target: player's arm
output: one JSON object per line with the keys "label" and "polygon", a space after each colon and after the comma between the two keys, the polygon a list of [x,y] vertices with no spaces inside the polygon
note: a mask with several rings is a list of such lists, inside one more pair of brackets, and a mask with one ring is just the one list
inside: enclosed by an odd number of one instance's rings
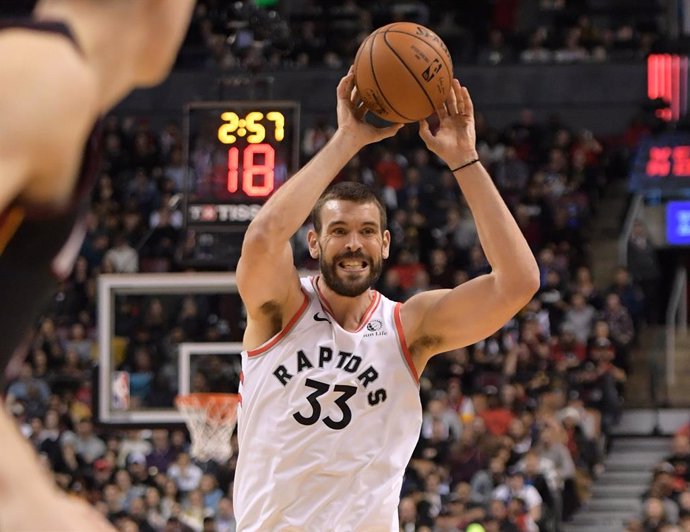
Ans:
{"label": "player's arm", "polygon": [[0,38],[0,70],[3,74],[3,80],[0,84],[0,213],[16,199],[55,205],[67,200],[76,178],[84,141],[97,113],[96,87],[94,79],[72,45],[62,37],[50,35],[36,35],[30,32],[7,30]]}
{"label": "player's arm", "polygon": [[[426,292],[412,298],[404,304],[401,315],[408,341],[418,369],[422,368],[430,356],[473,343],[488,336],[497,330],[528,302],[539,287],[539,275],[537,263],[517,224],[486,171],[480,163],[476,162],[454,173],[473,215],[482,247],[491,267],[491,273],[478,277],[451,290],[441,290]],[[433,136],[424,120],[420,125],[420,134],[429,149],[433,151],[453,169],[478,158],[475,148],[474,110],[468,91],[454,79],[451,93],[443,109],[439,109],[440,129]]]}
{"label": "player's arm", "polygon": [[328,143],[299,171],[280,188],[276,192],[262,208],[247,229],[237,270],[238,288],[251,320],[275,321],[277,311],[283,319],[289,319],[299,307],[303,300],[289,242],[307,218],[319,197],[342,168],[364,145],[384,139],[396,133],[400,125],[383,128],[375,128],[363,120],[365,112],[354,87],[354,75],[352,70],[341,80],[337,88],[337,103],[338,129]]}

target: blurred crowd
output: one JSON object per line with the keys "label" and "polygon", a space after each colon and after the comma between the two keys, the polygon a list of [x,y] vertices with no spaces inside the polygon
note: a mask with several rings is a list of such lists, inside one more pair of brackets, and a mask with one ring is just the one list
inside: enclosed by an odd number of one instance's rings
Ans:
{"label": "blurred crowd", "polygon": [[[636,122],[618,139],[597,139],[589,130],[574,131],[554,115],[539,123],[528,109],[522,111],[512,124],[499,130],[477,115],[478,152],[536,255],[541,273],[541,288],[531,302],[499,331],[479,343],[434,358],[420,380],[424,416],[421,436],[405,475],[399,511],[402,531],[429,531],[554,532],[588,500],[590,483],[602,472],[611,430],[621,414],[630,361],[641,327],[658,321],[660,266],[643,224],[636,223],[628,247],[628,267],[619,267],[605,279],[593,279],[595,257],[590,254],[591,225],[610,179],[625,178],[629,155],[646,126]],[[72,275],[61,286],[39,324],[27,362],[5,391],[7,406],[62,488],[95,504],[122,532],[235,531],[232,497],[234,463],[197,462],[190,455],[188,431],[163,429],[118,431],[98,425],[93,408],[93,371],[99,354],[96,338],[96,281],[98,274],[190,270],[184,259],[195,244],[186,231],[178,195],[185,193],[186,170],[181,127],[175,120],[158,129],[142,119],[112,115],[104,120],[104,167],[94,191],[87,236]],[[274,11],[245,2],[201,0],[177,66],[256,70],[324,65],[340,69],[352,59],[360,42],[372,29],[397,20],[410,20],[436,28],[457,62],[484,64],[638,60],[663,47],[656,2],[589,1],[585,0],[495,0],[488,2],[419,1],[295,1]],[[348,163],[336,180],[358,180],[375,187],[388,211],[392,243],[391,255],[376,289],[400,302],[423,290],[454,287],[489,270],[473,219],[452,174],[422,146],[414,126],[406,126],[395,138],[365,149]],[[185,297],[128,297],[117,299],[113,347],[116,369],[129,375],[131,406],[170,406],[177,391],[177,345],[189,341],[240,341],[244,322],[238,299]],[[675,437],[672,455],[655,470],[640,523],[630,523],[630,530],[652,531],[667,523],[686,523],[690,514],[690,441],[686,430]],[[194,368],[192,391],[233,391],[240,369],[211,355]],[[334,126],[320,119],[303,130],[300,160],[305,164],[333,135]],[[299,267],[318,269],[305,249],[307,224],[293,242]]]}
{"label": "blurred crowd", "polygon": [[185,67],[244,68],[254,72],[263,68],[301,68],[324,65],[331,68],[341,68],[352,60],[359,45],[373,29],[398,21],[411,21],[433,28],[443,39],[457,63],[491,65],[517,63],[530,64],[644,60],[650,52],[674,51],[662,5],[654,0],[628,2],[617,0],[498,0],[458,3],[452,0],[378,0],[373,2],[360,0],[330,1],[304,0],[274,3],[265,7],[257,7],[251,2],[226,2],[222,0],[200,0],[181,60]]}
{"label": "blurred crowd", "polygon": [[[589,131],[573,131],[556,116],[541,124],[525,109],[511,126],[498,130],[477,115],[478,151],[537,256],[542,278],[540,291],[516,317],[486,340],[432,359],[420,382],[425,416],[420,439],[406,473],[400,507],[401,530],[462,530],[474,522],[491,531],[552,532],[587,500],[589,483],[601,472],[610,430],[620,417],[629,362],[640,326],[656,320],[654,298],[658,269],[653,248],[646,243],[644,225],[638,224],[630,244],[630,269],[620,268],[595,284],[588,246],[592,222],[609,179],[624,176],[623,144],[598,139]],[[123,531],[234,531],[232,492],[234,463],[196,462],[189,456],[189,434],[183,430],[112,430],[94,423],[92,374],[97,358],[96,325],[96,278],[98,274],[188,270],[181,259],[187,240],[177,195],[185,189],[181,128],[174,121],[157,131],[140,119],[111,116],[104,123],[104,166],[93,195],[88,235],[73,273],[61,286],[45,316],[40,320],[28,361],[6,391],[8,407],[61,486],[75,496],[89,499]],[[405,127],[394,139],[367,148],[350,161],[335,180],[358,180],[376,187],[388,211],[393,250],[376,289],[401,301],[422,290],[453,287],[489,270],[472,217],[452,174],[422,146],[414,126]],[[116,301],[116,369],[129,372],[131,399],[150,406],[171,405],[175,392],[176,345],[184,341],[240,340],[243,317],[237,300],[208,303],[189,295],[174,303],[158,297],[130,297]],[[192,390],[208,390],[212,379],[234,384],[238,371],[212,357],[194,373]],[[334,127],[322,121],[307,127],[301,140],[303,164],[332,136]],[[299,234],[295,241],[295,257],[301,267],[315,269]]]}

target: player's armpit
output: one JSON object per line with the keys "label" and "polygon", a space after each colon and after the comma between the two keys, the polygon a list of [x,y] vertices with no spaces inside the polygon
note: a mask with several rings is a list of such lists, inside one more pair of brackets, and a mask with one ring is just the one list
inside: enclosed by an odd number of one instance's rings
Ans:
{"label": "player's armpit", "polygon": [[276,312],[289,317],[299,308],[303,301],[298,274],[294,265],[292,250],[289,243],[272,243],[270,238],[254,230],[250,226],[244,238],[241,256],[236,269],[236,275],[238,290],[250,318],[257,321],[275,320]]}
{"label": "player's armpit", "polygon": [[[506,287],[502,285],[498,276],[494,274],[481,275],[451,290],[434,290],[418,294],[403,304],[401,311],[401,318],[407,342],[412,351],[418,369],[423,368],[429,358],[434,355],[469,345],[485,338],[494,333],[516,314],[530,300],[531,292],[515,287]],[[415,348],[415,343],[422,347]]]}

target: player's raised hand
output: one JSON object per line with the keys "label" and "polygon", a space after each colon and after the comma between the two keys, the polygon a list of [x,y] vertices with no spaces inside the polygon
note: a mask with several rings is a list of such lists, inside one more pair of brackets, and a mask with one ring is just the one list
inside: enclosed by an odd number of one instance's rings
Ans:
{"label": "player's raised hand", "polygon": [[436,110],[439,120],[439,129],[433,134],[426,119],[419,122],[420,136],[426,144],[427,148],[443,159],[450,168],[455,168],[477,158],[476,145],[476,136],[473,104],[468,90],[459,83],[455,78],[452,83],[451,90],[445,103]]}
{"label": "player's raised hand", "polygon": [[370,124],[365,121],[367,110],[358,94],[355,84],[354,70],[352,66],[348,72],[340,81],[337,88],[337,107],[338,129],[349,136],[362,147],[368,144],[376,142],[395,135],[404,124],[396,124],[391,126],[379,128]]}

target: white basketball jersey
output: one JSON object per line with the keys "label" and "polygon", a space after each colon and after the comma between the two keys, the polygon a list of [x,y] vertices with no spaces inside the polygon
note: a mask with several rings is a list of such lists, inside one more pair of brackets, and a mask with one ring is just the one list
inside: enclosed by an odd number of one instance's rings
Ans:
{"label": "white basketball jersey", "polygon": [[400,318],[400,305],[372,290],[373,298],[356,332],[345,331],[334,319],[313,278],[301,279],[305,299],[302,307],[282,331],[257,349],[242,353],[241,405],[238,416],[239,452],[234,485],[234,501],[238,531],[379,532],[399,532],[397,511],[404,471],[418,440],[422,419],[417,376],[404,340]]}

